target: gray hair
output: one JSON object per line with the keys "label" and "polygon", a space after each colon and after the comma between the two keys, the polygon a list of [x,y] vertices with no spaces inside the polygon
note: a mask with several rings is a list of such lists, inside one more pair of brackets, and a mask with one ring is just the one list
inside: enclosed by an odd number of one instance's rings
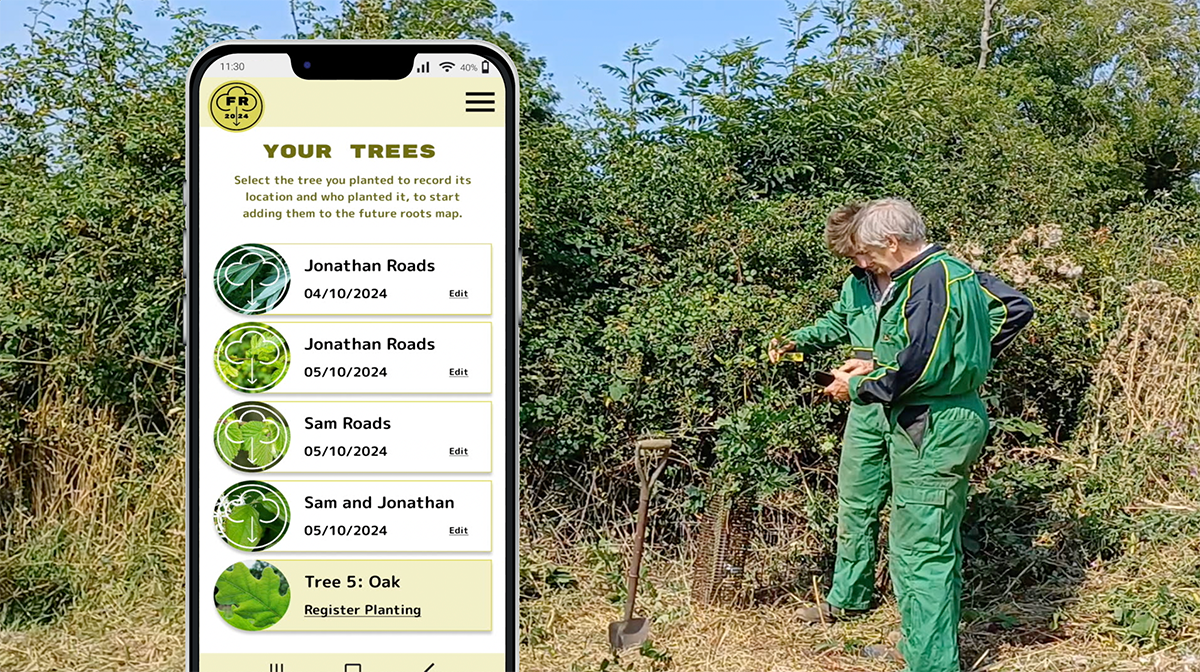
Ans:
{"label": "gray hair", "polygon": [[926,241],[926,227],[921,216],[909,201],[898,198],[884,198],[869,202],[855,217],[856,237],[861,245],[876,247],[886,247],[888,236],[895,237],[900,243],[908,245],[923,245]]}

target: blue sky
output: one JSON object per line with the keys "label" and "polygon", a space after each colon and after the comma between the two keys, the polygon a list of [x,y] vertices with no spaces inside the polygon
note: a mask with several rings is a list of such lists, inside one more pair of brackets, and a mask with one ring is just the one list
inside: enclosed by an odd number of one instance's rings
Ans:
{"label": "blue sky", "polygon": [[[789,14],[784,0],[496,0],[499,7],[513,14],[514,21],[506,27],[517,40],[527,44],[531,54],[546,57],[553,82],[563,97],[562,108],[571,110],[589,100],[580,81],[598,85],[610,96],[615,89],[612,79],[599,67],[603,63],[618,64],[625,49],[634,44],[659,40],[655,53],[660,64],[678,66],[677,56],[685,58],[732,43],[736,38],[751,37],[757,41],[772,40],[764,49],[769,56],[782,56],[788,36],[777,20]],[[259,25],[258,38],[279,38],[292,31],[288,0],[173,0],[174,6],[206,8],[208,20],[247,27]],[[0,44],[27,42],[25,24],[29,23],[31,0],[0,0]],[[154,42],[167,38],[171,24],[154,16],[156,0],[129,0],[136,20]],[[336,0],[325,0],[326,7],[336,5]]]}

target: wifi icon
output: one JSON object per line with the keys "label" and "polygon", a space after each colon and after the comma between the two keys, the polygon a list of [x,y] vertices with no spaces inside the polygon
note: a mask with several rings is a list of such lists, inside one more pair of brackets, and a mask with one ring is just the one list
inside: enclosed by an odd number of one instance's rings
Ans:
{"label": "wifi icon", "polygon": [[443,70],[444,72],[448,72],[456,66],[453,62],[442,62],[438,64]]}

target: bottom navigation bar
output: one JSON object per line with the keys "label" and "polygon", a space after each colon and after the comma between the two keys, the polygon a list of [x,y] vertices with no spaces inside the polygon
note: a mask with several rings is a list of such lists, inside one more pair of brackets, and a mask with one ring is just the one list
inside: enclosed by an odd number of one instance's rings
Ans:
{"label": "bottom navigation bar", "polygon": [[201,654],[201,672],[226,672],[233,670],[240,672],[504,672],[504,654],[264,654]]}

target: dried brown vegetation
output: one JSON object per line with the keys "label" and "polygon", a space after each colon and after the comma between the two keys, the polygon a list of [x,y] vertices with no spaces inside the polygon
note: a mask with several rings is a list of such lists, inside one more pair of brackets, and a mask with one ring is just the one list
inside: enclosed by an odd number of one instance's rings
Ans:
{"label": "dried brown vegetation", "polygon": [[22,444],[23,463],[35,466],[34,472],[22,480],[7,481],[27,484],[28,493],[10,493],[18,504],[2,512],[0,557],[0,670],[7,672],[83,672],[179,670],[183,668],[184,624],[184,463],[182,447],[182,413],[176,413],[171,436],[178,437],[171,452],[157,455],[137,447],[139,427],[120,425],[111,411],[90,406],[78,398],[50,389],[25,420],[28,433]]}

